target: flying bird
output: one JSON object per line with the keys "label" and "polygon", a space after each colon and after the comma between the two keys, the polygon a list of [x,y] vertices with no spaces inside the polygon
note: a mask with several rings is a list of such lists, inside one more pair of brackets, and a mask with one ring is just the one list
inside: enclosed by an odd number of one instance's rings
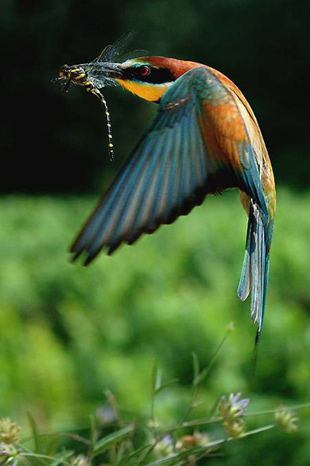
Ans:
{"label": "flying bird", "polygon": [[262,330],[268,281],[270,247],[273,233],[276,202],[275,183],[271,164],[259,125],[252,109],[239,88],[225,75],[209,66],[194,62],[159,56],[146,56],[130,59],[120,62],[116,60],[116,49],[111,46],[92,63],[72,66],[64,65],[60,71],[60,79],[66,82],[66,91],[71,83],[81,85],[101,100],[105,108],[107,119],[110,156],[113,157],[111,126],[107,105],[100,89],[110,84],[117,84],[143,99],[158,104],[158,112],[145,134],[136,146],[122,169],[85,224],[71,248],[74,260],[83,253],[86,258],[84,264],[88,265],[103,248],[111,255],[122,243],[132,244],[144,233],[151,234],[163,224],[170,224],[180,216],[188,214],[194,207],[201,204],[207,194],[214,194],[232,188],[239,189],[241,202],[248,217],[248,224],[244,259],[237,293],[240,300],[246,300],[251,290],[251,318],[257,325],[257,342]]}

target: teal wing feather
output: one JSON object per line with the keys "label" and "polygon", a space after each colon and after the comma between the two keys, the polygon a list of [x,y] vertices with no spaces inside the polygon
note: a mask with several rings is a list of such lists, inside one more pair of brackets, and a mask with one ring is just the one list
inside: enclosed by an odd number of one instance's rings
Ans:
{"label": "teal wing feather", "polygon": [[189,74],[176,82],[161,100],[158,114],[146,134],[134,150],[129,160],[95,210],[77,238],[71,249],[76,257],[85,251],[87,256],[84,264],[89,264],[102,248],[106,248],[109,255],[123,242],[130,244],[134,243],[142,233],[152,233],[162,224],[172,223],[178,216],[187,214],[195,206],[201,204],[207,192],[216,190],[214,177],[208,167],[208,154],[199,127],[198,118],[200,104],[193,85],[196,77]]}
{"label": "teal wing feather", "polygon": [[[239,145],[232,145],[235,157],[246,161],[237,168],[231,164],[231,157],[219,158],[203,136],[201,127],[207,117],[203,111],[205,103],[210,103],[214,107],[232,99],[231,94],[219,80],[206,67],[198,67],[191,70],[178,79],[169,89],[160,101],[158,113],[146,134],[136,147],[128,161],[79,234],[71,249],[75,259],[82,253],[86,254],[85,265],[89,264],[103,248],[111,255],[122,243],[132,244],[144,233],[153,233],[160,225],[172,223],[178,216],[188,214],[194,206],[201,204],[206,194],[232,187],[238,187],[245,190],[264,212],[266,207],[261,191],[258,166],[253,149],[248,142],[241,141]],[[213,124],[213,132],[217,129]]]}
{"label": "teal wing feather", "polygon": [[258,342],[262,331],[266,301],[267,290],[268,286],[270,249],[274,225],[274,219],[270,220],[251,199],[249,214],[245,253],[240,281],[237,293],[241,300],[245,300],[249,294],[250,286],[252,290],[251,299],[251,317],[254,323],[257,323],[258,327],[256,341]]}

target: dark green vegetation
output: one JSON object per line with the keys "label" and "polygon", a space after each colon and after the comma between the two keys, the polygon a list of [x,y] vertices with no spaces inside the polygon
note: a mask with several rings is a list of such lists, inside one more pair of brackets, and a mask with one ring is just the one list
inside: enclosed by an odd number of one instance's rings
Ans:
{"label": "dark green vegetation", "polygon": [[[202,207],[195,209],[190,218],[183,218],[173,225],[161,228],[156,235],[142,238],[134,247],[125,247],[112,257],[101,256],[90,268],[68,264],[66,250],[83,217],[94,202],[94,198],[49,198],[5,197],[1,202],[3,226],[0,232],[1,253],[0,284],[1,305],[0,346],[1,386],[0,413],[24,421],[26,409],[30,409],[39,425],[61,430],[86,426],[89,414],[106,403],[103,391],[108,388],[115,394],[128,420],[150,418],[150,393],[152,366],[156,358],[166,380],[178,377],[179,383],[160,395],[156,404],[158,421],[168,424],[183,417],[189,401],[192,376],[192,350],[196,353],[202,366],[206,366],[211,359],[230,321],[234,320],[236,328],[223,347],[217,361],[203,387],[201,397],[206,404],[192,414],[197,418],[205,417],[223,393],[242,391],[245,397],[251,397],[251,410],[274,408],[283,403],[290,405],[309,401],[309,302],[310,220],[304,214],[310,207],[310,195],[294,195],[282,188],[279,192],[279,211],[272,255],[270,284],[266,318],[255,376],[251,383],[251,358],[255,332],[249,317],[249,302],[241,303],[236,294],[244,247],[246,221],[236,191],[210,199]],[[236,444],[236,463],[231,459],[227,464],[237,464],[240,453],[249,462],[260,458],[256,449],[271,447],[269,464],[278,464],[282,457],[300,459],[307,442],[305,419],[300,433],[281,440],[281,434],[273,432],[262,434]],[[271,448],[274,438],[281,446],[281,450]]]}
{"label": "dark green vegetation", "polygon": [[[168,429],[156,422],[154,409],[151,423],[125,422],[113,396],[110,392],[107,396],[110,403],[105,412],[111,415],[99,418],[91,415],[89,428],[82,430],[79,435],[63,432],[47,434],[40,431],[32,415],[28,414],[29,429],[32,434],[27,437],[20,435],[21,427],[8,419],[0,419],[0,461],[2,466],[26,464],[33,466],[90,466],[94,465],[109,466],[157,466],[165,464],[167,466],[201,466],[211,458],[223,456],[222,448],[234,441],[257,435],[272,429],[279,429],[287,433],[296,433],[299,418],[293,410],[283,406],[261,414],[270,419],[270,423],[255,429],[248,429],[255,413],[247,413],[248,399],[241,399],[241,393],[222,396],[217,406],[209,416],[199,420],[187,421],[189,415],[171,425]],[[162,382],[161,373],[155,365],[152,380],[152,399],[154,407],[157,395],[171,385],[172,381],[167,383]],[[193,393],[197,392],[202,384],[211,365],[201,370],[198,361],[194,355]],[[65,447],[66,439],[72,444],[70,449]],[[191,408],[196,399],[194,395],[189,406]],[[297,409],[306,408],[300,405]]]}

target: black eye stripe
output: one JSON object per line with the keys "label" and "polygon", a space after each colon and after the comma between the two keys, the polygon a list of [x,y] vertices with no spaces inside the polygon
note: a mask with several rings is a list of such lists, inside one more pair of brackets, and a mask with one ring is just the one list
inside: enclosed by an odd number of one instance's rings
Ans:
{"label": "black eye stripe", "polygon": [[[168,82],[173,82],[175,79],[173,75],[169,69],[165,68],[160,68],[160,69],[145,65],[140,65],[142,66],[138,66],[127,68],[124,72],[124,78],[130,80],[135,80],[149,83],[160,84]],[[145,73],[146,69],[149,69],[149,73]]]}

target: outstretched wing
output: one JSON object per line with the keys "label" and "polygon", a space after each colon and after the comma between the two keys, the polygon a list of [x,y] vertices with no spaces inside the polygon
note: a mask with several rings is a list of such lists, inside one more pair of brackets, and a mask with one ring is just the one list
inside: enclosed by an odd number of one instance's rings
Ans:
{"label": "outstretched wing", "polygon": [[[266,208],[260,184],[259,167],[242,118],[231,92],[211,71],[204,67],[196,67],[186,73],[173,84],[161,99],[159,112],[145,135],[136,147],[128,161],[79,234],[71,249],[75,260],[82,252],[86,253],[85,265],[89,264],[104,247],[110,255],[122,243],[133,244],[144,233],[153,233],[160,225],[172,223],[178,216],[188,214],[194,206],[201,204],[206,194],[232,187],[238,187],[249,193],[262,208]],[[237,122],[239,127],[237,136],[232,126]],[[231,120],[233,110],[235,121]]]}

